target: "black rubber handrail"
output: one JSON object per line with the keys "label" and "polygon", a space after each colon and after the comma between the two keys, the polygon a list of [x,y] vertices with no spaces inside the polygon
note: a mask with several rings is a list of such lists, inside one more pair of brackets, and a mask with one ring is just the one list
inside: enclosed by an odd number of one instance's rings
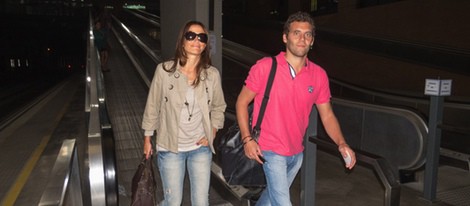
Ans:
{"label": "black rubber handrail", "polygon": [[[373,170],[378,177],[385,189],[384,200],[384,206],[396,206],[400,205],[400,193],[401,187],[398,179],[398,171],[395,171],[387,160],[379,156],[356,149],[354,149],[356,155],[357,163]],[[309,137],[308,140],[318,146],[318,148],[324,151],[335,154],[339,154],[336,145],[325,140],[320,139],[313,137]]]}

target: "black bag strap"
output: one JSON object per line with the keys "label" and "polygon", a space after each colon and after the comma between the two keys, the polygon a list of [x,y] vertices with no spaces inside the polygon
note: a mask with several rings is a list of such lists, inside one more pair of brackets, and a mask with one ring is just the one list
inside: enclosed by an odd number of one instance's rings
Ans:
{"label": "black bag strap", "polygon": [[255,126],[253,129],[255,133],[256,133],[260,132],[260,128],[262,121],[266,108],[269,98],[270,93],[274,79],[277,68],[277,64],[276,57],[271,56],[272,60],[272,65],[268,80],[267,85],[265,90],[264,95],[260,109],[259,114],[256,125]]}

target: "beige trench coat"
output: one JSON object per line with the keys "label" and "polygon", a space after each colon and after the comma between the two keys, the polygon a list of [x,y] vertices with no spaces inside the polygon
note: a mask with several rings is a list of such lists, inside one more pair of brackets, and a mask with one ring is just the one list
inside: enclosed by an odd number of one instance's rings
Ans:
{"label": "beige trench coat", "polygon": [[[179,65],[174,73],[165,72],[161,63],[157,67],[151,84],[143,117],[142,128],[147,131],[156,130],[156,144],[167,149],[172,152],[178,152],[178,138],[177,140],[178,127],[181,109],[185,107],[184,103],[186,93],[188,88],[186,76],[181,73]],[[210,68],[204,70],[201,74],[199,85],[195,89],[195,94],[197,102],[203,113],[203,124],[205,135],[208,139],[212,152],[215,153],[213,145],[214,138],[212,128],[219,129],[223,128],[224,122],[224,114],[226,106],[221,84],[221,78],[217,69],[211,66]],[[172,65],[173,61],[168,61],[163,63],[168,69]]]}

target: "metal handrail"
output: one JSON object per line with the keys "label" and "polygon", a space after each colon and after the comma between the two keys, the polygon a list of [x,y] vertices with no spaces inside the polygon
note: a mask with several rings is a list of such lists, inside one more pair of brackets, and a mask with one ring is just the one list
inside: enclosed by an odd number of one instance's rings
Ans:
{"label": "metal handrail", "polygon": [[[427,143],[428,126],[426,122],[418,115],[414,112],[409,110],[399,108],[376,105],[336,98],[332,98],[332,104],[335,111],[345,111],[335,113],[341,125],[349,144],[355,147],[371,153],[385,157],[395,165],[398,169],[415,170],[424,165],[426,158],[425,148]],[[384,144],[374,145],[378,142],[366,140],[376,139],[379,142],[392,139],[411,147],[408,154],[408,152],[401,154],[399,158],[394,155],[396,149],[400,149],[400,145],[386,145],[388,149],[380,147]],[[377,121],[382,121],[385,123],[375,126]],[[352,119],[350,112],[354,112],[355,116]],[[384,131],[394,131],[392,135]]]}
{"label": "metal handrail", "polygon": [[39,206],[63,206],[61,205],[79,206],[83,205],[80,176],[79,171],[79,164],[77,154],[77,149],[75,139],[64,140],[56,161],[52,170],[52,175],[40,199]]}
{"label": "metal handrail", "polygon": [[[356,157],[357,163],[365,166],[373,170],[377,175],[380,181],[385,188],[384,197],[384,206],[394,206],[400,204],[400,193],[401,187],[398,179],[399,179],[397,172],[390,164],[385,158],[369,153],[362,151],[358,149],[354,148],[355,153]],[[325,140],[319,139],[315,137],[309,137],[308,140],[313,143],[325,150],[329,151],[329,152],[334,154],[338,154],[337,146]]]}
{"label": "metal handrail", "polygon": [[103,75],[101,71],[99,55],[94,45],[93,26],[93,19],[90,11],[89,16],[89,37],[87,41],[88,45],[88,54],[86,78],[86,101],[85,110],[88,114],[88,176],[90,188],[91,205],[118,205],[117,186],[114,149],[114,138],[112,134],[112,128],[108,117],[108,113],[106,107],[106,95]]}

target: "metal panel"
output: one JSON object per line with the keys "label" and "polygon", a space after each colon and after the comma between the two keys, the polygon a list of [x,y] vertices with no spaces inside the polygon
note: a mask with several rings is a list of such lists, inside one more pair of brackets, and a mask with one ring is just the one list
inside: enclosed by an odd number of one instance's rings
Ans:
{"label": "metal panel", "polygon": [[425,160],[425,147],[428,129],[426,124],[420,116],[408,110],[350,101],[334,98],[332,103],[346,139],[351,146],[373,154],[381,156],[389,161],[399,169],[416,169],[422,166]]}
{"label": "metal panel", "polygon": [[[75,144],[75,139],[69,139],[64,141],[60,150],[57,158],[52,170],[50,179],[38,205],[43,206],[64,205],[65,195],[73,197],[75,201],[68,205],[82,205],[81,193],[78,172],[78,167],[77,154]],[[78,179],[78,185],[76,184]]]}

